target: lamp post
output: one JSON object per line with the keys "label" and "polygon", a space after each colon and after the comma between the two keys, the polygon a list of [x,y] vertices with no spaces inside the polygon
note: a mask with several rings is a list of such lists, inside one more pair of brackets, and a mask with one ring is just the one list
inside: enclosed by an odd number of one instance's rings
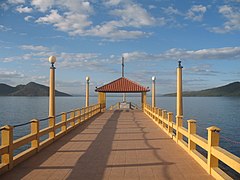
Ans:
{"label": "lamp post", "polygon": [[156,78],[154,75],[152,78],[152,107],[155,107],[156,105],[155,98],[156,100],[155,95],[155,84]]}
{"label": "lamp post", "polygon": [[89,85],[90,77],[87,76],[86,79],[86,107],[90,106],[89,105]]}
{"label": "lamp post", "polygon": [[50,72],[49,87],[49,117],[54,117],[55,115],[55,69],[56,69],[54,65],[54,64],[56,61],[56,57],[52,56],[49,57],[49,62],[51,63]]}

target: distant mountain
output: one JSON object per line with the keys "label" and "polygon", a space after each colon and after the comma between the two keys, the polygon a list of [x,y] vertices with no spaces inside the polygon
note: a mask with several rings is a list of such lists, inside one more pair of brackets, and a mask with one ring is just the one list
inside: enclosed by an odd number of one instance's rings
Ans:
{"label": "distant mountain", "polygon": [[[224,86],[214,88],[210,89],[203,90],[199,91],[195,91],[183,92],[183,96],[215,96],[240,96],[240,82],[234,82],[229,84],[228,84]],[[176,93],[171,93],[173,94],[167,94],[163,96],[176,96]]]}
{"label": "distant mountain", "polygon": [[15,88],[5,84],[1,83],[0,86],[0,96],[7,96],[9,94],[13,93],[15,90]]}
{"label": "distant mountain", "polygon": [[[48,96],[49,94],[49,87],[39,84],[38,84],[34,82],[31,82],[26,85],[19,85],[15,87],[12,87],[8,85],[4,84],[0,84],[0,96]],[[70,95],[56,90],[55,93],[56,96],[72,96]]]}

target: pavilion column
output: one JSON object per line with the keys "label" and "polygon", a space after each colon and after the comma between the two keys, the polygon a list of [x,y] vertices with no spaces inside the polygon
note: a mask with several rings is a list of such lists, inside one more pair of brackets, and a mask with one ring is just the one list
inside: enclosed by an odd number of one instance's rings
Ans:
{"label": "pavilion column", "polygon": [[102,92],[98,92],[98,102],[101,106],[101,110],[102,112],[105,111],[106,105],[106,93]]}
{"label": "pavilion column", "polygon": [[142,100],[141,98],[142,106],[142,110],[144,110],[144,107],[146,103],[146,92],[142,92]]}

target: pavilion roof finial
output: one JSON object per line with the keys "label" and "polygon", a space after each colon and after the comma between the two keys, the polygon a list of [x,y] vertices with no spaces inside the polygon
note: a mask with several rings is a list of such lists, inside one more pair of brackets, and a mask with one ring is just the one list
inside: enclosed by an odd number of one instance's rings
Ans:
{"label": "pavilion roof finial", "polygon": [[122,56],[122,77],[124,77],[124,56]]}

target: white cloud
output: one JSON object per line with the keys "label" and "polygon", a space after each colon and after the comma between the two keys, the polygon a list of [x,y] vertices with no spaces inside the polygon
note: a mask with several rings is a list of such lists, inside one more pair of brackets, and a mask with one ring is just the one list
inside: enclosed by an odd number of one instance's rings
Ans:
{"label": "white cloud", "polygon": [[111,14],[121,17],[122,21],[129,26],[138,27],[142,26],[146,26],[155,25],[156,21],[155,18],[150,16],[145,9],[144,9],[137,4],[128,4],[122,9],[116,9],[112,11],[111,10]]}
{"label": "white cloud", "polygon": [[16,71],[12,71],[1,69],[0,70],[0,79],[16,78],[23,78],[24,76],[25,75]]}
{"label": "white cloud", "polygon": [[208,64],[201,64],[203,65],[194,66],[189,68],[185,68],[185,70],[187,74],[196,75],[201,75],[214,76],[218,74],[219,72],[220,74],[220,72],[212,70],[212,66]]}
{"label": "white cloud", "polygon": [[219,13],[223,15],[226,20],[222,27],[214,27],[209,30],[216,33],[228,33],[228,32],[240,30],[240,9],[238,8],[236,8],[226,5],[219,7]]}
{"label": "white cloud", "polygon": [[186,19],[190,19],[194,21],[202,21],[204,15],[207,9],[205,6],[201,5],[195,5],[190,8],[192,9],[189,9],[186,15]]}
{"label": "white cloud", "polygon": [[89,20],[88,22],[88,16],[83,14],[77,13],[66,12],[61,16],[58,12],[57,10],[51,10],[49,15],[48,15],[44,17],[41,17],[35,21],[38,23],[42,23],[51,24],[59,30],[62,31],[67,32],[71,35],[78,35],[83,33],[84,28],[89,26],[92,24]]}
{"label": "white cloud", "polygon": [[85,13],[92,13],[93,11],[93,9],[90,3],[90,2],[83,0],[57,0],[59,1],[55,1],[55,5],[62,6],[60,7],[64,7],[69,10],[68,11],[72,12]]}
{"label": "white cloud", "polygon": [[12,30],[12,29],[7,27],[3,25],[0,25],[0,31],[5,32]]}
{"label": "white cloud", "polygon": [[182,13],[177,9],[171,6],[170,6],[166,8],[162,8],[163,12],[168,15],[179,15],[183,16],[185,14]]}
{"label": "white cloud", "polygon": [[84,32],[85,35],[102,37],[108,39],[115,40],[128,39],[132,39],[142,37],[148,35],[147,33],[141,31],[135,30],[128,30],[120,29],[120,27],[124,27],[124,22],[116,21],[110,21],[104,24],[95,26],[91,29]]}
{"label": "white cloud", "polygon": [[70,12],[93,12],[93,10],[91,6],[90,2],[83,0],[32,0],[32,1],[31,5],[35,7],[38,11],[42,12],[46,12],[48,10],[53,8],[54,7],[60,7],[60,9],[66,11],[66,10]]}
{"label": "white cloud", "polygon": [[[51,7],[61,7],[59,11],[56,9],[51,9],[49,14],[39,18],[35,21],[36,23],[49,24],[56,28],[57,30],[65,32],[72,36],[91,36],[102,37],[109,40],[114,40],[131,39],[148,36],[152,33],[146,33],[138,29],[145,26],[165,25],[165,18],[155,18],[148,14],[148,12],[138,4],[135,4],[130,1],[105,1],[104,3],[108,5],[115,5],[119,3],[120,5],[113,8],[110,8],[109,15],[111,15],[111,19],[98,24],[94,24],[90,19],[93,14],[94,10],[92,5],[88,1],[66,0],[60,0],[52,3],[47,3],[46,7],[37,7],[41,9],[39,10],[45,11]],[[40,1],[41,0],[36,0],[35,4]]]}
{"label": "white cloud", "polygon": [[42,23],[53,24],[61,22],[63,20],[62,16],[58,14],[58,10],[51,10],[49,15],[47,15],[43,17],[38,18],[36,21],[38,23]]}
{"label": "white cloud", "polygon": [[10,4],[24,4],[25,2],[25,0],[8,0],[7,2]]}
{"label": "white cloud", "polygon": [[[83,14],[77,13],[73,13],[67,12],[62,15],[59,14],[57,10],[51,10],[49,15],[47,15],[36,20],[37,23],[42,23],[51,24],[59,30],[62,31],[67,32],[71,35],[92,36],[105,37],[103,38],[110,39],[129,39],[136,38],[148,35],[150,35],[146,33],[141,31],[135,30],[125,30],[124,28],[129,26],[133,26],[148,25],[152,24],[154,20],[149,17],[145,14],[139,19],[137,19],[128,15],[123,17],[122,16],[123,20],[115,21],[109,21],[100,25],[98,25],[94,26],[89,29],[90,25],[92,25],[92,22],[88,20],[88,16]],[[146,16],[145,18],[143,17]]]}
{"label": "white cloud", "polygon": [[155,9],[158,8],[154,5],[149,5],[148,8],[151,9]]}
{"label": "white cloud", "polygon": [[98,68],[103,66],[98,54],[90,53],[62,53],[58,55],[57,54],[58,60],[59,58],[58,65],[59,67],[70,68],[70,69],[75,68],[91,69],[95,69],[94,70],[98,69]]}
{"label": "white cloud", "polygon": [[31,21],[29,20],[33,19],[35,18],[33,16],[28,16],[24,17],[25,22],[26,21]]}
{"label": "white cloud", "polygon": [[20,13],[30,13],[34,10],[33,9],[28,7],[24,7],[21,5],[22,6],[18,6],[16,9],[16,11],[18,11]]}
{"label": "white cloud", "polygon": [[42,12],[45,12],[46,11],[54,5],[54,0],[32,0],[31,5],[35,7],[37,9]]}
{"label": "white cloud", "polygon": [[123,1],[119,0],[103,0],[103,3],[108,6],[114,6],[118,5]]}
{"label": "white cloud", "polygon": [[177,49],[174,48],[160,54],[150,54],[143,52],[135,52],[127,53],[127,60],[176,60],[180,58],[180,59],[187,60],[212,60],[210,59],[217,60],[222,60],[239,59],[240,57],[240,47],[223,47],[225,48],[220,48],[204,49],[193,51],[189,50]]}
{"label": "white cloud", "polygon": [[41,51],[49,51],[49,48],[44,46],[40,46],[28,45],[24,45],[20,46],[21,49],[26,50]]}

